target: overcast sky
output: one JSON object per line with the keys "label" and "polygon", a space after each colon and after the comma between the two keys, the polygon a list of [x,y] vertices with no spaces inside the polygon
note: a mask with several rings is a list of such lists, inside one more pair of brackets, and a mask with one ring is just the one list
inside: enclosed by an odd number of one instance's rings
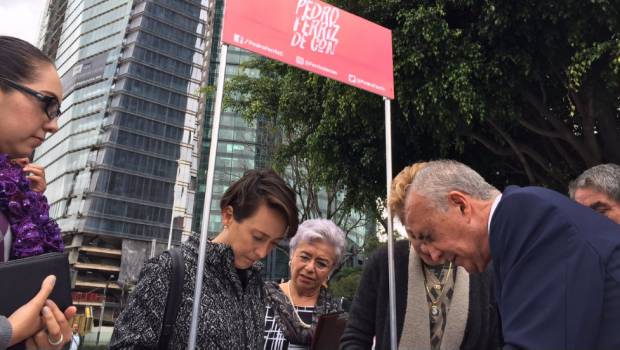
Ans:
{"label": "overcast sky", "polygon": [[0,35],[8,35],[17,37],[36,45],[37,38],[40,27],[43,10],[47,2],[46,0],[0,0]]}

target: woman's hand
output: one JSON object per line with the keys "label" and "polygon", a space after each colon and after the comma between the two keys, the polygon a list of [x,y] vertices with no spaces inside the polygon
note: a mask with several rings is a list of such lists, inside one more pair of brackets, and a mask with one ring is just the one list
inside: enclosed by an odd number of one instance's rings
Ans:
{"label": "woman's hand", "polygon": [[44,324],[44,329],[38,332],[26,342],[26,349],[44,349],[57,350],[62,349],[65,344],[71,341],[72,337],[72,330],[69,324],[68,320],[72,318],[76,312],[76,308],[72,306],[66,309],[64,313],[61,311],[53,301],[47,300],[45,305],[42,310],[42,321]]}
{"label": "woman's hand", "polygon": [[30,187],[32,191],[42,193],[46,190],[46,183],[45,172],[43,167],[37,164],[27,164],[23,169],[24,173],[25,172],[30,174],[26,176],[30,181]]}
{"label": "woman's hand", "polygon": [[35,164],[31,164],[29,158],[17,158],[12,161],[20,166],[21,166],[23,171],[28,174],[27,177],[30,181],[30,186],[31,190],[36,192],[43,193],[46,188],[46,184],[45,173],[44,169],[41,165]]}
{"label": "woman's hand", "polygon": [[46,303],[47,298],[52,291],[56,280],[55,276],[52,275],[45,278],[37,295],[26,304],[17,309],[8,319],[12,328],[12,336],[9,345],[14,345],[36,334],[43,326],[41,322],[41,311]]}

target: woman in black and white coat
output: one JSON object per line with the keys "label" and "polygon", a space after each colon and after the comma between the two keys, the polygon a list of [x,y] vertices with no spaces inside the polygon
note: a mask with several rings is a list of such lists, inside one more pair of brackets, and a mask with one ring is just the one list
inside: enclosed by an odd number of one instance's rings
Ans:
{"label": "woman in black and white coat", "polygon": [[[259,260],[265,257],[279,241],[296,233],[298,223],[295,194],[275,171],[250,171],[228,188],[221,200],[223,229],[215,238],[207,243],[204,276],[196,343],[198,349],[260,349],[263,343],[263,326],[265,310],[265,300]],[[110,345],[110,349],[157,349],[162,327],[167,296],[172,275],[172,260],[169,254],[163,254],[150,260],[143,269],[138,283],[127,307],[118,318]],[[184,262],[184,280],[181,293],[181,300],[169,344],[170,349],[187,349],[196,278],[199,242],[198,237],[191,237],[182,247]]]}

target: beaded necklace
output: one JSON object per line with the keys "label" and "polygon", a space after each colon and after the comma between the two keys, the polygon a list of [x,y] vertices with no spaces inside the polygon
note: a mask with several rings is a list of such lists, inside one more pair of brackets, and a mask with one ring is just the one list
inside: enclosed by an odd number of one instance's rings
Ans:
{"label": "beaded necklace", "polygon": [[311,325],[304,322],[299,315],[294,303],[293,298],[291,293],[290,284],[291,283],[290,280],[287,284],[288,294],[289,299],[293,307],[293,310],[295,315],[297,319],[300,323],[302,327],[307,329],[312,327],[311,326]]}

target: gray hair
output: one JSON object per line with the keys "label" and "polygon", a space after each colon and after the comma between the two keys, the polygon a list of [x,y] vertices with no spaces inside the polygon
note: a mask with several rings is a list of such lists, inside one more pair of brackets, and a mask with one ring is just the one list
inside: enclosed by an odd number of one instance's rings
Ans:
{"label": "gray hair", "polygon": [[572,199],[574,198],[576,190],[580,188],[588,188],[596,190],[605,194],[610,198],[620,203],[620,166],[616,164],[610,163],[595,166],[585,171],[569,184],[569,194]]}
{"label": "gray hair", "polygon": [[338,266],[342,260],[346,247],[345,233],[335,224],[331,220],[323,219],[311,219],[303,222],[299,225],[297,232],[290,242],[290,253],[292,256],[294,252],[299,244],[303,242],[307,243],[314,242],[324,242],[334,247],[335,255],[335,261],[332,269]]}
{"label": "gray hair", "polygon": [[418,171],[409,187],[409,191],[414,191],[430,199],[432,203],[437,208],[445,212],[448,208],[448,203],[447,194],[451,191],[461,191],[477,199],[488,200],[499,194],[499,192],[496,188],[489,184],[475,171],[466,165],[453,160],[438,160],[428,162],[424,167]]}

